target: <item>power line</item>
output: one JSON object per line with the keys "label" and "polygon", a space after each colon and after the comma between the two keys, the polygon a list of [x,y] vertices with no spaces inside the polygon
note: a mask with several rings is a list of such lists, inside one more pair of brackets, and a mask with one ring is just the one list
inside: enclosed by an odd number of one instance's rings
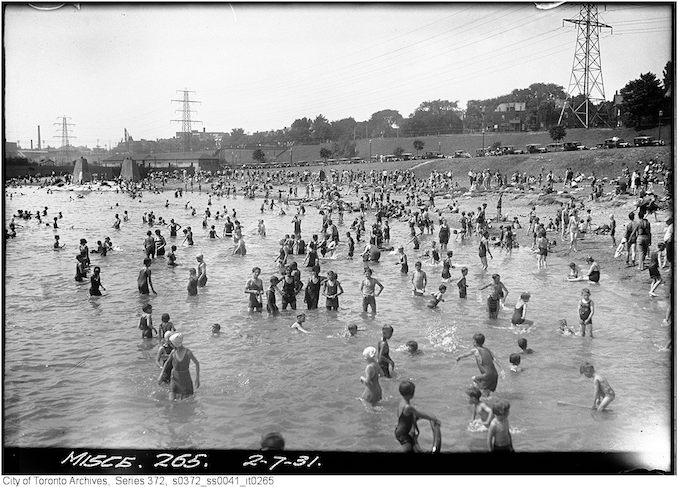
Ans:
{"label": "power line", "polygon": [[61,146],[58,152],[57,158],[59,163],[70,163],[72,159],[71,158],[70,143],[69,138],[78,138],[72,135],[69,135],[69,127],[75,125],[66,121],[71,119],[68,117],[64,116],[60,117],[62,122],[55,122],[53,125],[61,127],[61,134],[53,136],[55,138],[61,138]]}

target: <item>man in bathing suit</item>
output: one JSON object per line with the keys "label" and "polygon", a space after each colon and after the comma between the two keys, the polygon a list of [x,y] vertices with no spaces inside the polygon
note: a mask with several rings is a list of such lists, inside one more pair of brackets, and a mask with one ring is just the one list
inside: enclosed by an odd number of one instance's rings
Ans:
{"label": "man in bathing suit", "polygon": [[[363,312],[367,312],[368,305],[372,308],[372,313],[376,314],[376,298],[383,290],[383,285],[376,279],[372,277],[372,271],[368,266],[365,270],[365,277],[361,283],[360,290],[363,295]],[[375,293],[375,286],[379,286],[379,291]]]}

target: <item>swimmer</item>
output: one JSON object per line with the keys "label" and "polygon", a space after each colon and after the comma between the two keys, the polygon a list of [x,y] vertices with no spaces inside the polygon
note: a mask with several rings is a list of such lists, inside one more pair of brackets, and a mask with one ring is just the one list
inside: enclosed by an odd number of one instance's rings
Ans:
{"label": "swimmer", "polygon": [[409,273],[409,269],[407,260],[407,256],[404,252],[404,248],[401,244],[401,246],[399,246],[397,252],[399,260],[395,265],[400,265],[400,272],[403,274],[407,274]]}
{"label": "swimmer", "polygon": [[571,329],[569,327],[566,320],[565,319],[561,319],[560,321],[559,319],[559,326],[557,330],[561,335],[566,336],[570,336],[575,335],[575,332]]}
{"label": "swimmer", "polygon": [[264,221],[260,219],[258,225],[257,231],[259,236],[264,237],[266,237],[266,229]]}
{"label": "swimmer", "polygon": [[615,393],[605,378],[595,372],[594,366],[587,362],[580,366],[580,374],[588,378],[593,378],[594,382],[594,396],[592,409],[601,412],[615,399]]}
{"label": "swimmer", "polygon": [[155,328],[152,323],[152,305],[147,304],[142,307],[143,314],[140,318],[138,327],[142,332],[141,339],[152,339],[154,332],[157,336],[158,332]]}
{"label": "swimmer", "polygon": [[457,286],[459,290],[459,297],[463,299],[467,298],[467,288],[466,277],[468,273],[468,268],[466,267],[462,267],[461,270],[462,277],[457,281]]}
{"label": "swimmer", "polygon": [[509,357],[509,361],[511,365],[510,370],[510,371],[515,373],[519,373],[523,371],[523,369],[520,365],[521,359],[521,355],[518,353],[512,353]]}
{"label": "swimmer", "polygon": [[170,252],[167,257],[168,257],[168,266],[177,266],[175,253],[177,249],[176,245],[172,245],[171,248]]}
{"label": "swimmer", "polygon": [[589,328],[590,337],[593,338],[592,331],[592,317],[594,314],[594,304],[590,297],[590,289],[584,288],[581,293],[581,298],[578,307],[578,312],[580,320],[581,335],[586,337],[586,328],[588,324]]}
{"label": "swimmer", "polygon": [[211,330],[212,335],[219,335],[221,330],[221,325],[217,323],[216,323],[212,325]]}
{"label": "swimmer", "polygon": [[254,267],[252,270],[252,276],[246,283],[245,289],[244,293],[249,295],[248,312],[261,312],[263,307],[261,296],[263,293],[263,283],[259,276],[262,270],[258,267]]}
{"label": "swimmer", "polygon": [[520,298],[514,307],[514,311],[511,320],[512,325],[519,325],[523,324],[529,326],[534,323],[530,320],[526,320],[527,305],[531,297],[530,293],[525,293],[521,294]]}
{"label": "swimmer", "polygon": [[[372,277],[373,271],[367,266],[364,271],[365,277],[361,282],[360,287],[361,294],[363,295],[363,312],[367,312],[368,306],[371,307],[373,315],[377,313],[376,304],[376,297],[380,295],[384,288],[384,286],[376,279]],[[379,286],[379,291],[375,291],[375,286]]]}
{"label": "swimmer", "polygon": [[[172,351],[173,347],[169,339],[173,332],[169,331],[162,336],[158,349],[156,357],[156,363],[159,367],[162,370]],[[170,380],[170,376],[166,373],[162,378],[162,382],[169,384]]]}
{"label": "swimmer", "polygon": [[277,315],[280,313],[278,308],[276,304],[276,293],[281,294],[276,285],[281,281],[277,276],[271,276],[269,289],[267,291],[267,306],[266,306],[268,314]]}
{"label": "swimmer", "polygon": [[356,336],[358,331],[366,331],[366,329],[364,328],[358,328],[358,327],[355,323],[350,323],[347,327],[347,328],[346,332],[344,336],[347,337],[351,337]]}
{"label": "swimmer", "polygon": [[60,239],[59,235],[55,235],[54,238],[55,240],[53,245],[53,249],[55,250],[59,250],[64,248],[66,244],[60,245],[59,239]]}
{"label": "swimmer", "polygon": [[377,352],[377,361],[384,377],[391,378],[391,372],[396,367],[393,361],[390,357],[390,353],[388,341],[393,336],[393,327],[387,324],[382,327],[382,340],[378,343]]}
{"label": "swimmer", "polygon": [[309,333],[309,331],[305,329],[302,325],[306,321],[306,317],[305,313],[301,313],[297,315],[297,319],[291,326],[290,324],[290,328],[304,333]]}
{"label": "swimmer", "polygon": [[418,419],[424,419],[429,421],[436,426],[440,427],[440,422],[435,416],[428,414],[417,408],[411,403],[415,393],[415,384],[408,380],[400,382],[399,391],[402,397],[397,410],[398,422],[394,433],[396,438],[401,445],[404,452],[415,452],[419,453],[423,452],[418,443],[418,439],[419,431],[417,425]]}
{"label": "swimmer", "polygon": [[659,271],[660,266],[659,263],[661,252],[663,252],[665,248],[665,244],[661,241],[657,246],[657,250],[650,253],[650,263],[648,267],[649,274],[652,281],[650,286],[649,295],[653,297],[657,296],[655,292],[657,288],[663,281],[661,275]]}
{"label": "swimmer", "polygon": [[167,313],[163,313],[161,316],[161,323],[159,327],[159,337],[166,337],[166,332],[175,332],[176,330],[174,324],[170,320],[170,315]]}
{"label": "swimmer", "polygon": [[411,278],[412,292],[413,296],[422,296],[425,294],[425,290],[427,282],[427,276],[425,271],[422,271],[422,264],[419,260],[415,264],[415,269],[413,273]]}
{"label": "swimmer", "polygon": [[492,408],[494,416],[490,423],[487,439],[488,449],[491,452],[514,452],[508,419],[510,404],[507,400],[500,399],[493,404]]}
{"label": "swimmer", "polygon": [[519,338],[517,343],[520,349],[521,349],[520,354],[530,354],[534,353],[533,349],[527,347],[528,341],[527,343],[527,339],[523,338]]}
{"label": "swimmer", "polygon": [[270,432],[263,435],[260,443],[261,451],[281,451],[285,449],[285,441],[281,433],[275,432]]}
{"label": "swimmer", "polygon": [[436,308],[439,303],[440,302],[444,302],[444,301],[443,297],[447,289],[447,288],[444,284],[440,284],[438,292],[434,293],[430,293],[433,298],[427,305],[427,307],[431,309]]}
{"label": "swimmer", "polygon": [[419,349],[418,344],[416,341],[412,340],[406,342],[407,353],[408,352],[411,356],[422,354],[423,352]]}
{"label": "swimmer", "polygon": [[493,417],[493,410],[485,403],[480,400],[482,393],[479,388],[475,386],[472,386],[466,389],[469,404],[472,405],[472,416],[471,421],[480,423],[487,428],[490,424]]}
{"label": "swimmer", "polygon": [[90,279],[91,285],[89,292],[91,296],[101,296],[101,292],[100,292],[99,288],[106,290],[104,286],[101,283],[100,271],[100,267],[96,266],[93,271],[93,273]]}
{"label": "swimmer", "polygon": [[361,396],[361,399],[374,407],[382,398],[382,390],[379,381],[379,367],[376,361],[377,350],[374,347],[370,346],[365,348],[362,354],[367,364],[365,371],[365,375],[360,377],[360,381],[365,387]]}
{"label": "swimmer", "polygon": [[140,270],[137,282],[140,294],[149,294],[149,288],[153,293],[157,295],[157,292],[154,290],[151,277],[151,271],[150,267],[152,262],[150,258],[145,258],[143,262],[145,266]]}
{"label": "swimmer", "polygon": [[189,277],[187,286],[188,296],[194,296],[198,294],[198,281],[197,272],[195,268],[189,268]]}
{"label": "swimmer", "polygon": [[457,362],[467,357],[474,356],[480,372],[480,374],[472,377],[472,381],[476,383],[479,389],[488,395],[496,390],[498,379],[498,373],[495,364],[499,366],[492,352],[484,346],[485,336],[481,333],[475,333],[473,336],[473,349],[455,358]]}
{"label": "swimmer", "polygon": [[207,281],[206,268],[207,266],[203,259],[203,255],[199,254],[196,258],[198,262],[198,266],[197,270],[198,276],[198,287],[204,287]]}

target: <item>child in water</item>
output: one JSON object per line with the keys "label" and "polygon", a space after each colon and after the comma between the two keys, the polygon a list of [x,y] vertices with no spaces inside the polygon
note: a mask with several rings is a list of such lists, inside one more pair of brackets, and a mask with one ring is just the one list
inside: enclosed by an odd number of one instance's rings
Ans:
{"label": "child in water", "polygon": [[532,354],[534,351],[530,348],[527,347],[527,339],[523,338],[519,338],[517,343],[518,343],[519,348],[521,349],[520,354]]}
{"label": "child in water", "polygon": [[189,278],[187,287],[188,295],[190,296],[194,296],[198,294],[198,283],[197,272],[195,268],[189,268]]}
{"label": "child in water", "polygon": [[509,361],[511,364],[510,371],[512,372],[519,373],[523,370],[520,366],[521,358],[520,354],[516,353],[512,353],[509,357]]}
{"label": "child in water", "polygon": [[584,288],[581,293],[581,298],[578,307],[578,311],[580,322],[581,333],[582,337],[586,336],[586,332],[587,324],[589,327],[589,334],[591,338],[593,338],[592,331],[592,317],[594,314],[594,304],[590,297],[590,291],[588,288]]}
{"label": "child in water", "polygon": [[444,301],[443,297],[446,291],[447,287],[443,284],[440,284],[438,292],[434,293],[430,293],[433,298],[431,300],[427,305],[428,308],[432,309],[436,308],[439,302],[444,302]]}
{"label": "child in water", "polygon": [[594,382],[594,397],[592,409],[596,410],[598,412],[603,411],[615,398],[615,394],[613,390],[606,379],[600,375],[595,373],[594,366],[587,362],[580,366],[580,374],[588,378],[593,378]]}
{"label": "child in water", "polygon": [[142,339],[151,338],[153,337],[153,333],[158,334],[158,331],[154,327],[152,323],[152,305],[147,304],[142,307],[143,314],[140,318],[138,327],[142,332]]}
{"label": "child in water", "polygon": [[303,313],[301,313],[297,315],[297,319],[291,326],[290,324],[290,328],[304,333],[308,333],[310,332],[305,329],[304,329],[302,325],[306,320],[306,315]]}
{"label": "child in water", "polygon": [[479,422],[484,426],[488,428],[493,418],[493,413],[492,408],[488,406],[485,402],[479,401],[482,394],[479,388],[472,386],[465,391],[468,396],[469,405],[472,405],[473,413],[471,420],[473,422]]}
{"label": "child in water", "polygon": [[467,298],[467,288],[466,277],[468,273],[468,269],[467,267],[463,267],[462,266],[461,271],[462,276],[457,283],[457,284],[459,291],[459,297],[463,299]]}
{"label": "child in water", "polygon": [[175,332],[176,330],[173,324],[170,320],[170,315],[167,313],[163,313],[161,316],[161,323],[159,327],[159,337],[165,337],[167,331],[171,332]]}
{"label": "child in water", "polygon": [[387,324],[382,327],[382,339],[378,344],[377,350],[378,352],[378,357],[377,361],[384,377],[391,378],[391,371],[394,369],[395,365],[393,361],[390,357],[390,351],[388,341],[392,336],[394,331],[392,326]]}
{"label": "child in water", "polygon": [[168,257],[168,266],[177,266],[175,253],[177,249],[176,245],[171,245],[171,250],[167,257]]}
{"label": "child in water", "polygon": [[411,340],[406,342],[407,351],[411,356],[422,354],[423,352],[419,349],[418,344],[415,340]]}
{"label": "child in water", "polygon": [[358,331],[366,331],[366,329],[362,328],[358,328],[358,326],[354,323],[352,323],[347,326],[347,328],[346,332],[344,336],[347,337],[352,337],[356,336]]}
{"label": "child in water", "polygon": [[510,404],[507,400],[499,399],[492,407],[494,417],[491,421],[488,430],[487,443],[489,452],[514,452],[508,419]]}
{"label": "child in water", "polygon": [[221,325],[217,323],[216,323],[212,325],[211,330],[212,335],[219,335],[221,330]]}
{"label": "child in water", "polygon": [[566,319],[562,319],[560,320],[559,321],[559,327],[557,331],[562,335],[565,336],[571,336],[575,334],[573,330],[568,327]]}
{"label": "child in water", "polygon": [[275,316],[280,313],[276,303],[276,293],[280,294],[280,290],[276,287],[280,280],[277,276],[271,276],[269,289],[267,291],[267,303],[266,307],[268,314],[271,314]]}
{"label": "child in water", "polygon": [[417,439],[419,432],[416,422],[420,419],[428,420],[438,427],[441,425],[440,421],[434,416],[417,409],[411,402],[415,393],[415,384],[408,380],[400,382],[399,391],[402,397],[397,411],[398,419],[398,423],[395,429],[395,436],[403,448],[403,452],[422,452]]}
{"label": "child in water", "polygon": [[367,364],[365,371],[365,375],[360,377],[360,381],[365,387],[361,396],[361,399],[374,407],[382,398],[382,390],[379,381],[379,367],[376,361],[377,350],[374,347],[370,346],[365,348],[362,354]]}

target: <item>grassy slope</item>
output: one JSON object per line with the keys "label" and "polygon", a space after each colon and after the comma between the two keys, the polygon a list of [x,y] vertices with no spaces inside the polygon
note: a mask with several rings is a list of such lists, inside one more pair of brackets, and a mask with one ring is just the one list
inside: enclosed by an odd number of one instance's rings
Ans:
{"label": "grassy slope", "polygon": [[[543,166],[546,173],[553,169],[555,176],[563,176],[565,169],[570,166],[575,172],[581,172],[588,175],[593,171],[600,177],[616,177],[620,175],[624,164],[632,168],[639,159],[645,161],[652,157],[657,156],[666,161],[670,159],[670,147],[659,147],[635,148],[564,152],[464,159],[438,159],[427,162],[419,160],[355,165],[338,165],[325,167],[326,172],[331,169],[340,170],[347,169],[402,170],[414,168],[414,173],[419,177],[427,177],[433,169],[440,172],[452,171],[455,176],[464,178],[470,169],[479,170],[488,168],[492,171],[497,170],[503,173],[517,171],[538,174]],[[308,168],[314,171],[320,168],[312,166]]]}

